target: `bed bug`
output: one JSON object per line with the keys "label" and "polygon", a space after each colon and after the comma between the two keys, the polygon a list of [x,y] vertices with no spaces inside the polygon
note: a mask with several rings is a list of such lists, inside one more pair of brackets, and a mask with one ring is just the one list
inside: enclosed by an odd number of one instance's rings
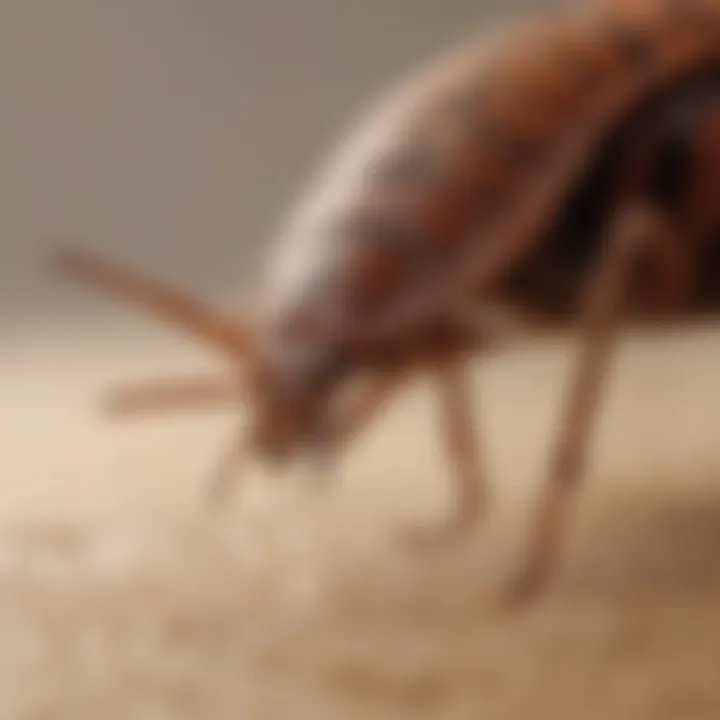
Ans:
{"label": "bed bug", "polygon": [[508,598],[529,598],[546,583],[558,556],[572,498],[577,491],[617,332],[623,321],[670,318],[717,308],[720,165],[713,161],[720,148],[720,0],[599,1],[525,18],[483,32],[391,91],[340,149],[293,214],[281,238],[260,309],[247,319],[231,317],[160,281],[78,248],[58,248],[54,264],[67,274],[142,305],[154,314],[177,323],[231,360],[238,375],[225,382],[213,377],[178,378],[130,387],[116,395],[117,408],[132,411],[189,407],[226,400],[243,403],[252,419],[212,484],[215,493],[225,489],[242,451],[276,466],[301,456],[332,457],[372,418],[405,378],[425,372],[437,386],[446,449],[456,465],[455,507],[441,528],[427,528],[420,538],[440,540],[464,534],[483,515],[486,488],[473,438],[467,362],[495,343],[493,312],[505,310],[527,327],[573,327],[579,335],[579,355],[569,387],[547,478],[546,493],[530,535],[526,559],[508,590]]}

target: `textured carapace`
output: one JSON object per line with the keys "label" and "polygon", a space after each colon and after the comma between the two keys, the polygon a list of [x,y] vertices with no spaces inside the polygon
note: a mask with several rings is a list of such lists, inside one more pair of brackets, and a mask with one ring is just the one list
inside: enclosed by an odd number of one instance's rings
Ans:
{"label": "textured carapace", "polygon": [[454,311],[505,279],[552,231],[573,190],[594,171],[603,152],[636,116],[689,84],[716,74],[720,57],[720,4],[711,2],[657,0],[640,3],[598,3],[558,17],[542,18],[492,36],[488,43],[478,41],[398,95],[372,119],[354,143],[346,147],[323,180],[320,192],[302,208],[290,242],[317,244],[305,257],[327,265],[307,267],[292,285],[284,275],[277,286],[288,292],[281,316],[318,324],[318,337],[334,336],[340,347],[353,347],[357,355],[413,352],[411,343],[440,318],[446,323]]}
{"label": "textured carapace", "polygon": [[[280,240],[263,307],[251,328],[222,326],[208,334],[197,311],[185,326],[249,365],[250,406],[256,408],[256,444],[269,452],[327,439],[330,401],[341,380],[360,370],[375,371],[469,351],[486,340],[485,322],[495,306],[511,305],[530,313],[572,307],[595,255],[601,232],[621,192],[638,190],[630,181],[636,152],[648,123],[690,87],[717,88],[720,75],[720,0],[595,0],[572,9],[490,28],[401,87],[395,88],[340,149],[291,218]],[[77,260],[65,256],[65,267],[88,277]]]}

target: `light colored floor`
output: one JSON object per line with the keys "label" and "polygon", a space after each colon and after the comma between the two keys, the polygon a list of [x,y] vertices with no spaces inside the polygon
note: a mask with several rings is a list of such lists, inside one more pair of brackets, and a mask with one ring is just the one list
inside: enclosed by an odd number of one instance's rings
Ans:
{"label": "light colored floor", "polygon": [[122,424],[103,422],[93,410],[97,391],[118,381],[163,371],[203,368],[209,361],[189,347],[148,331],[70,334],[55,331],[7,334],[1,349],[0,566],[0,718],[46,720],[185,718],[263,720],[335,720],[396,718],[686,720],[720,717],[720,481],[720,333],[626,340],[619,356],[562,572],[551,594],[537,608],[509,617],[492,605],[493,593],[515,564],[552,432],[569,357],[562,346],[512,350],[478,367],[477,400],[494,500],[492,519],[467,545],[427,557],[411,556],[396,544],[396,530],[408,521],[439,518],[447,501],[446,468],[433,433],[433,397],[425,385],[404,396],[345,459],[342,476],[330,493],[318,496],[287,479],[252,476],[242,502],[210,515],[197,504],[202,480],[232,430],[232,414],[185,416]]}

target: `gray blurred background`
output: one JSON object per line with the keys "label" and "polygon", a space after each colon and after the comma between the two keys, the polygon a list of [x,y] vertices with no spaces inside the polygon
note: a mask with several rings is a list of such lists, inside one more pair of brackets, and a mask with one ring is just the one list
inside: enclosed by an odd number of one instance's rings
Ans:
{"label": "gray blurred background", "polygon": [[99,248],[163,273],[203,293],[227,293],[257,268],[284,212],[357,115],[390,83],[491,16],[553,4],[536,0],[251,0],[1,0],[0,5],[0,224],[0,317],[4,327],[63,317],[67,320],[117,312],[94,295],[69,289],[46,275],[41,266],[41,251],[58,236]]}

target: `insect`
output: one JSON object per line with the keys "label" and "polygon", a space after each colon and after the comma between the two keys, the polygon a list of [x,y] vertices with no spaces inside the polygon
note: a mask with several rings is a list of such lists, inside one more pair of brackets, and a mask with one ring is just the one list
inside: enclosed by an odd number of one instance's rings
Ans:
{"label": "insect", "polygon": [[474,440],[467,361],[497,343],[493,312],[506,311],[529,327],[574,327],[579,334],[579,351],[547,476],[546,492],[530,534],[525,561],[508,589],[508,599],[532,598],[551,577],[580,480],[618,328],[624,321],[661,319],[718,308],[719,231],[720,149],[720,0],[599,1],[515,22],[475,38],[392,91],[337,154],[290,219],[273,260],[260,309],[246,319],[229,316],[159,280],[72,246],[55,250],[54,267],[177,324],[231,361],[234,375],[226,380],[212,377],[171,378],[125,388],[115,395],[116,408],[135,412],[198,406],[226,401],[244,403],[250,419],[212,483],[215,493],[225,492],[243,453],[279,466],[301,457],[334,458],[411,375],[429,374],[439,396],[444,442],[454,465],[455,506],[441,527],[425,527],[416,538],[438,541],[460,536],[480,519],[486,506],[486,484]]}

